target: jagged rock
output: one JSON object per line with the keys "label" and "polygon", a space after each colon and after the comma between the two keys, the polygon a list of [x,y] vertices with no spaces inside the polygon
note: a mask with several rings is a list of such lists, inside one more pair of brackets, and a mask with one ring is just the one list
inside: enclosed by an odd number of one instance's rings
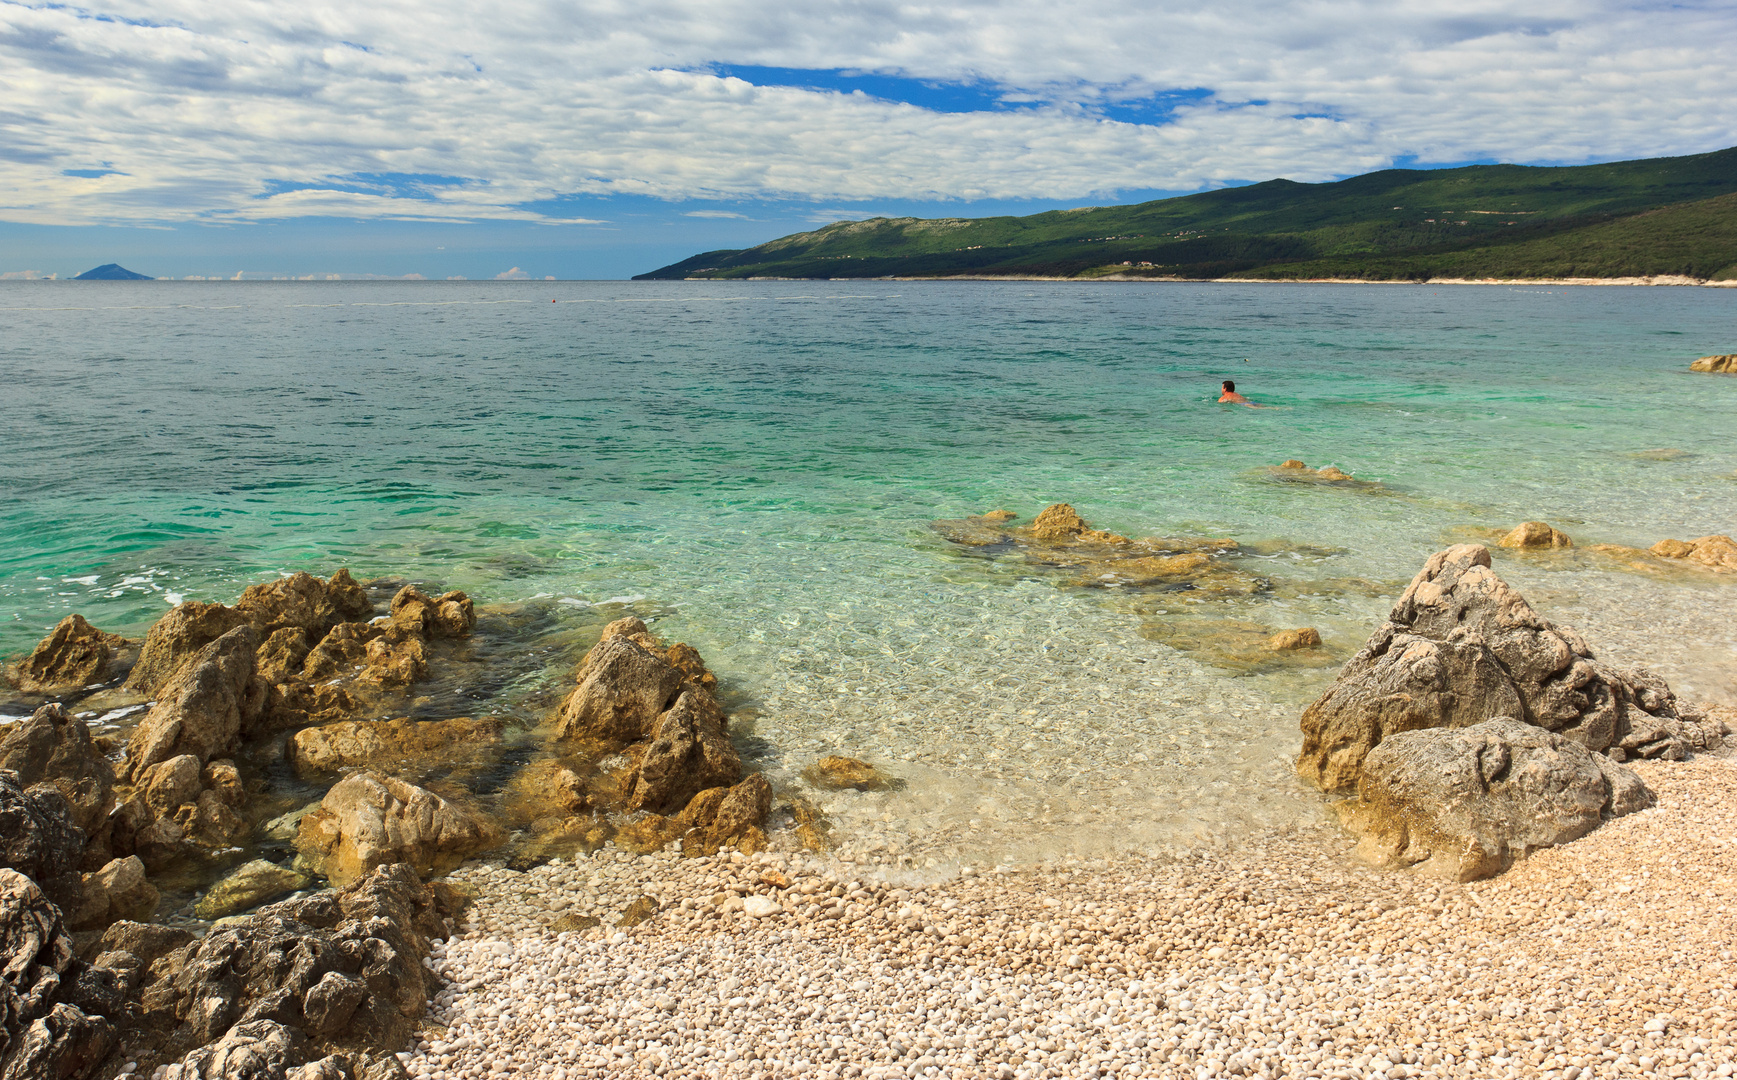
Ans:
{"label": "jagged rock", "polygon": [[1528,521],[1521,524],[1502,537],[1497,543],[1499,547],[1514,549],[1568,549],[1574,546],[1570,537],[1542,521]]}
{"label": "jagged rock", "polygon": [[1717,573],[1737,573],[1737,542],[1727,535],[1711,535],[1688,541],[1670,539],[1662,540],[1649,549],[1651,553],[1662,558],[1684,561],[1695,564]]}
{"label": "jagged rock", "polygon": [[1070,504],[1058,503],[1048,507],[1037,515],[1030,527],[1022,531],[1039,541],[1111,545],[1125,545],[1130,542],[1127,537],[1104,531],[1091,529]]}
{"label": "jagged rock", "polygon": [[226,757],[237,748],[243,722],[258,714],[263,703],[253,678],[259,635],[251,626],[241,625],[208,644],[159,691],[158,701],[131,735],[128,751],[128,776],[135,782],[152,766],[182,754],[192,754],[202,764],[215,757]]}
{"label": "jagged rock", "polygon": [[28,693],[53,693],[79,689],[106,680],[109,676],[111,661],[127,643],[120,636],[103,632],[75,613],[62,620],[49,635],[36,645],[31,654],[8,672],[8,679],[18,690]]}
{"label": "jagged rock", "polygon": [[1304,743],[1297,765],[1300,776],[1326,791],[1346,790],[1356,783],[1357,769],[1369,751],[1393,733],[1432,727],[1464,727],[1504,715],[1554,731],[1594,750],[1611,752],[1613,756],[1677,757],[1716,738],[1699,713],[1680,709],[1664,681],[1644,671],[1620,671],[1599,663],[1576,631],[1547,622],[1490,570],[1490,552],[1480,545],[1459,545],[1433,555],[1411,583],[1383,624],[1301,719]]}
{"label": "jagged rock", "polygon": [[685,678],[683,672],[658,651],[643,622],[629,617],[607,625],[599,642],[588,652],[578,672],[579,685],[564,702],[557,717],[555,734],[558,739],[578,737],[629,742],[648,738],[659,715],[674,704]]}
{"label": "jagged rock", "polygon": [[104,1016],[90,1016],[71,1004],[60,1003],[53,1006],[46,1015],[32,1021],[0,1064],[0,1080],[75,1080],[96,1075],[96,1070],[112,1051],[117,1041],[115,1025]]}
{"label": "jagged rock", "polygon": [[14,869],[0,869],[0,1018],[0,1077],[4,1080],[86,1080],[107,1055],[114,1042],[114,1028],[104,1017],[88,1015],[67,998],[84,998],[90,972],[74,955],[72,938],[63,925],[60,911],[32,879]]}
{"label": "jagged rock", "polygon": [[78,906],[83,891],[79,869],[85,846],[84,833],[76,826],[66,801],[53,786],[42,783],[25,790],[20,784],[16,773],[0,772],[0,867],[7,867],[29,877],[51,901],[68,909]]}
{"label": "jagged rock", "polygon": [[270,1019],[255,1019],[238,1024],[223,1033],[213,1042],[190,1051],[181,1061],[168,1067],[161,1080],[286,1080],[289,1069],[304,1064],[306,1056],[306,1040],[300,1031]]}
{"label": "jagged rock", "polygon": [[892,785],[893,779],[873,766],[859,760],[829,754],[802,771],[803,777],[816,787],[825,790],[854,789],[860,791],[882,790]]}
{"label": "jagged rock", "polygon": [[325,876],[337,884],[347,883],[384,864],[408,863],[424,874],[453,869],[471,855],[498,845],[505,839],[500,829],[482,815],[409,783],[368,770],[348,775],[327,793],[319,810],[302,817],[295,842],[299,852]]}
{"label": "jagged rock", "polygon": [[1323,642],[1317,630],[1307,627],[1282,631],[1269,638],[1265,646],[1268,651],[1289,651],[1319,647]]}
{"label": "jagged rock", "polygon": [[388,721],[346,721],[298,731],[285,745],[286,756],[299,772],[331,772],[358,766],[390,770],[407,762],[477,757],[479,750],[500,746],[506,721],[494,717],[462,718],[426,722],[403,717]]}
{"label": "jagged rock", "polygon": [[664,813],[677,811],[702,789],[733,784],[741,777],[741,760],[729,740],[723,713],[710,693],[686,690],[656,721],[651,738],[633,778],[627,802],[630,808]]}
{"label": "jagged rock", "polygon": [[121,920],[142,922],[150,919],[157,909],[160,899],[158,891],[147,879],[144,864],[136,855],[113,860],[99,870],[82,876],[83,899],[79,906],[66,912],[68,925],[75,930],[102,928]]}
{"label": "jagged rock", "polygon": [[463,592],[453,591],[432,599],[410,586],[406,586],[392,599],[391,616],[394,625],[413,629],[416,633],[430,638],[449,637],[462,637],[469,634],[476,624],[473,603]]}
{"label": "jagged rock", "polygon": [[156,816],[172,815],[179,806],[195,801],[202,787],[202,761],[195,754],[182,754],[151,766],[138,775],[135,783],[136,791],[148,809]]}
{"label": "jagged rock", "polygon": [[232,808],[240,808],[248,803],[248,795],[237,767],[233,761],[221,759],[207,763],[201,774],[202,785],[222,804]]}
{"label": "jagged rock", "polygon": [[368,623],[344,623],[334,627],[310,650],[303,664],[301,678],[310,682],[326,680],[360,669],[367,659],[367,646],[384,631]]}
{"label": "jagged rock", "polygon": [[106,819],[114,804],[114,772],[111,764],[91,738],[87,724],[69,715],[59,703],[39,707],[30,718],[9,728],[0,743],[0,768],[15,772],[24,787],[47,782],[58,789],[69,806],[75,824],[91,839],[102,833]]}
{"label": "jagged rock", "polygon": [[201,919],[214,920],[248,910],[308,886],[313,880],[305,875],[262,859],[256,859],[240,866],[210,888],[194,907],[194,914]]}
{"label": "jagged rock", "polygon": [[1711,373],[1737,373],[1737,355],[1729,354],[1702,356],[1691,363],[1690,370],[1694,372]]}
{"label": "jagged rock", "polygon": [[271,1022],[310,1040],[284,1059],[293,1065],[333,1052],[402,1047],[426,1010],[429,974],[421,965],[430,938],[450,936],[448,916],[455,913],[445,893],[424,886],[408,865],[383,866],[342,890],[279,903],[217,925],[206,936],[156,960],[140,999],[148,1021],[170,1029],[167,1048],[172,1054],[222,1038],[234,1028],[261,1021]]}
{"label": "jagged rock", "polygon": [[300,673],[312,648],[307,631],[300,627],[285,627],[271,633],[260,646],[256,654],[256,672],[263,681],[272,685],[285,683]]}
{"label": "jagged rock", "polygon": [[689,854],[714,855],[724,844],[731,844],[744,851],[757,851],[765,848],[766,838],[762,828],[770,812],[773,794],[770,784],[761,773],[753,773],[732,787],[709,789],[698,794],[676,820],[693,830],[683,837],[683,851]]}
{"label": "jagged rock", "polygon": [[1654,805],[1653,795],[1634,772],[1570,740],[1532,725],[1502,717],[1461,729],[1433,729],[1396,733],[1374,748],[1361,764],[1357,798],[1339,805],[1342,820],[1362,837],[1357,854],[1378,866],[1420,865],[1422,871],[1463,881],[1493,876],[1534,850],[1566,843],[1596,828],[1602,821]]}
{"label": "jagged rock", "polygon": [[354,582],[347,569],[339,569],[327,583],[304,572],[299,572],[272,582],[255,584],[245,590],[235,606],[265,637],[287,628],[302,629],[316,641],[337,624],[365,619],[374,611],[361,587]]}
{"label": "jagged rock", "polygon": [[239,627],[248,625],[247,616],[239,610],[219,604],[187,602],[177,606],[150,628],[138,658],[125,685],[143,693],[153,695],[172,678],[181,667],[213,642]]}

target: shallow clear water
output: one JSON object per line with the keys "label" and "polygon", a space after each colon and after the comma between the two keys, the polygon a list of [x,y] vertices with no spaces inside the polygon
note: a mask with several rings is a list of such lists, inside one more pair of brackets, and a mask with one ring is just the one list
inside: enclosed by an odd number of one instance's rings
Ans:
{"label": "shallow clear water", "polygon": [[[404,575],[466,590],[539,628],[522,649],[558,644],[553,670],[527,665],[471,709],[537,714],[602,620],[632,611],[699,647],[724,680],[745,749],[783,784],[823,752],[875,759],[911,781],[902,792],[824,798],[854,846],[930,859],[1027,860],[1051,851],[1209,841],[1317,811],[1288,775],[1297,713],[1370,630],[1426,555],[1449,541],[1541,517],[1586,542],[1634,544],[1732,531],[1737,499],[1737,378],[1687,374],[1695,355],[1730,350],[1737,291],[1702,289],[845,282],[841,283],[0,283],[0,360],[7,404],[0,440],[0,654],[21,652],[72,609],[106,629],[138,635],[177,598],[232,600],[247,583],[297,569]],[[1549,617],[1578,626],[1613,659],[1651,664],[1696,697],[1737,701],[1737,591],[1690,575],[1641,576],[1582,554],[1500,563]],[[940,538],[927,522],[1003,507],[1025,516],[1065,499],[1096,526],[1132,535],[1276,538],[1312,548],[1243,561],[1273,589],[1231,599],[1079,587],[1013,556],[983,559]],[[1328,647],[1314,662],[1246,665],[1210,642],[1303,624],[1320,628]],[[1274,482],[1264,468],[1292,456],[1381,483],[1357,491]],[[1272,409],[1213,405],[1224,377]]]}

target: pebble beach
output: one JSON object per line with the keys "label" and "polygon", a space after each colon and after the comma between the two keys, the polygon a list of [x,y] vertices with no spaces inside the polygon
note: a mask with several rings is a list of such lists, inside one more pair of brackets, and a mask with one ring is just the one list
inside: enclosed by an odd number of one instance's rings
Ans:
{"label": "pebble beach", "polygon": [[448,880],[474,897],[465,925],[427,961],[445,983],[416,1047],[401,1056],[411,1075],[431,1079],[639,1077],[1536,1077],[1559,1080],[1622,1076],[1713,1077],[1737,1073],[1730,908],[1737,896],[1737,762],[1707,754],[1685,763],[1637,762],[1658,806],[1606,824],[1576,843],[1538,853],[1497,879],[1461,884],[1358,867],[1345,834],[1325,824],[1249,836],[1229,847],[916,882],[876,865],[773,852],[694,859],[603,851],[518,872],[497,863],[470,862]]}

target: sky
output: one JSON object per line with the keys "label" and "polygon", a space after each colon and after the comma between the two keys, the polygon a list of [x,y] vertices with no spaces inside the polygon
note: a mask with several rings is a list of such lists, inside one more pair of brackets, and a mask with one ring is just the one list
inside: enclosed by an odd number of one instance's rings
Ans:
{"label": "sky", "polygon": [[1705,152],[1737,143],[1737,0],[1680,3],[1349,0],[957,0],[943,5],[876,0],[528,0],[520,3],[106,0],[85,4],[0,2],[0,278],[67,276],[109,261],[157,277],[621,278],[715,248],[742,247],[839,219],[881,216],[977,216],[1136,201],[1279,177],[1318,183],[1383,168],[1494,162],[1566,164]]}

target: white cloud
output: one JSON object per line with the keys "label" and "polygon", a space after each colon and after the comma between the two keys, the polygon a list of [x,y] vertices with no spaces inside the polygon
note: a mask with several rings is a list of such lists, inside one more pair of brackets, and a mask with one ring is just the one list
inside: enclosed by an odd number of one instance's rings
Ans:
{"label": "white cloud", "polygon": [[495,275],[495,280],[530,280],[530,275],[519,267],[515,266],[508,270]]}
{"label": "white cloud", "polygon": [[[1186,189],[1278,175],[1316,181],[1416,159],[1586,160],[1700,151],[1728,144],[1737,125],[1737,20],[1722,0],[1656,6],[1636,0],[1540,0],[1519,14],[1507,0],[1464,0],[1451,6],[1371,0],[1175,0],[1161,5],[1064,0],[959,0],[944,7],[887,0],[818,0],[799,9],[762,0],[544,0],[485,11],[453,0],[358,4],[96,0],[86,7],[0,2],[0,219],[47,223],[239,222],[314,216],[450,221],[597,221],[544,214],[535,205],[567,195],[637,194],[673,199],[799,198],[812,200],[1078,198],[1128,188]],[[714,64],[851,69],[943,81],[971,81],[1041,106],[1003,112],[941,113],[852,94],[757,86],[707,73]],[[1210,92],[1155,124],[1106,122],[1098,110],[1115,103],[1193,88]],[[63,175],[95,162],[117,171],[96,178]]]}
{"label": "white cloud", "polygon": [[50,279],[52,275],[45,271],[33,270],[14,271],[0,272],[0,280],[23,280],[30,281]]}

